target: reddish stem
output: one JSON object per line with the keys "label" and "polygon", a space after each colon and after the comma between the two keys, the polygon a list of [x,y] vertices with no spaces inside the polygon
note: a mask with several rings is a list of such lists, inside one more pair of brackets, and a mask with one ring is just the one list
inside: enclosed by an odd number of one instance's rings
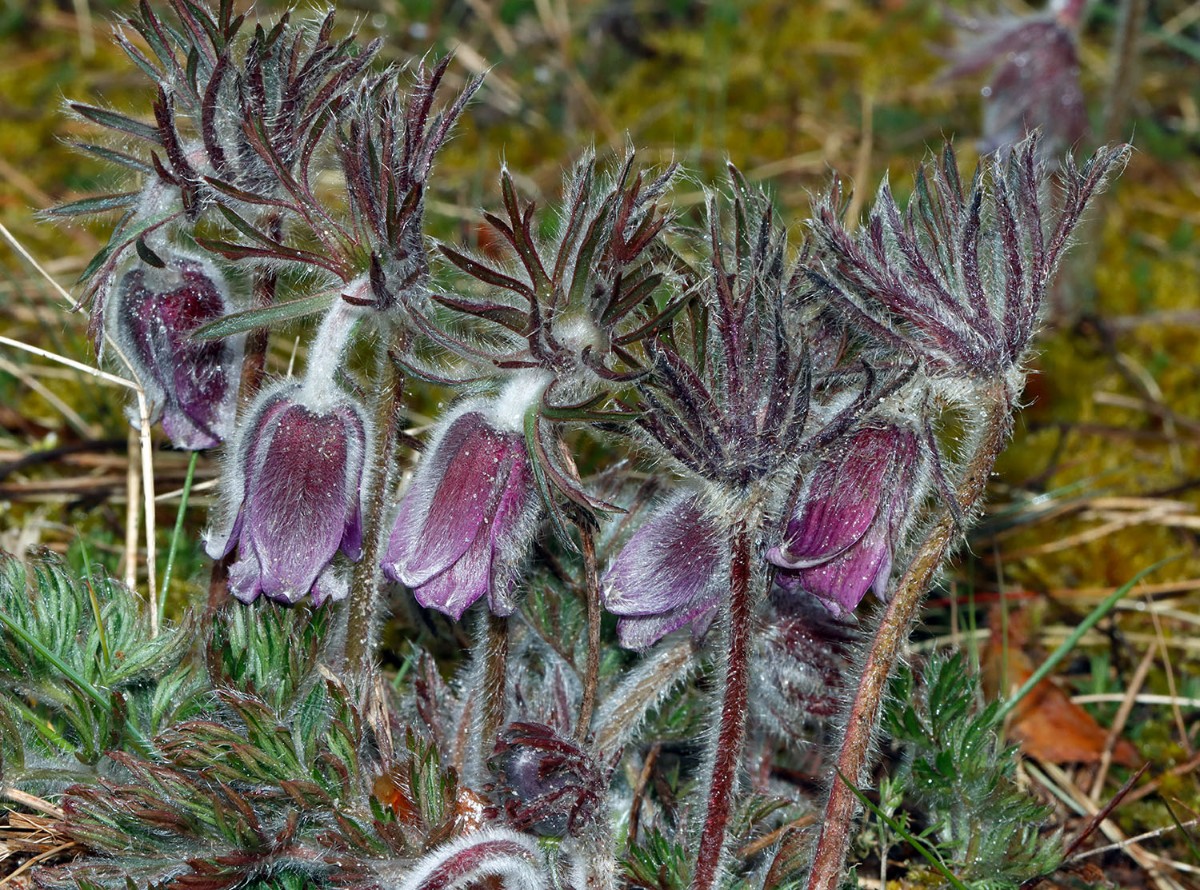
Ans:
{"label": "reddish stem", "polygon": [[[932,578],[960,534],[948,505],[924,539],[886,607],[871,645],[846,722],[846,728],[835,767],[847,781],[840,780],[834,772],[806,890],[839,890],[852,833],[858,800],[845,782],[866,783],[870,749],[888,680],[919,611],[925,593]],[[997,384],[986,396],[986,416],[956,492],[962,516],[971,514],[983,495],[989,475],[1011,429],[1011,407],[1003,384]]]}
{"label": "reddish stem", "polygon": [[480,732],[478,753],[480,769],[484,769],[495,748],[497,738],[505,720],[506,711],[507,667],[510,644],[508,617],[497,616],[488,609],[484,618],[485,627],[482,639],[483,679],[481,694]]}
{"label": "reddish stem", "polygon": [[752,607],[752,541],[749,521],[742,519],[734,528],[731,546],[731,577],[728,622],[728,654],[717,741],[709,790],[706,816],[697,851],[692,890],[710,890],[716,885],[725,844],[726,830],[737,788],[738,773],[745,736],[748,694],[748,669]]}

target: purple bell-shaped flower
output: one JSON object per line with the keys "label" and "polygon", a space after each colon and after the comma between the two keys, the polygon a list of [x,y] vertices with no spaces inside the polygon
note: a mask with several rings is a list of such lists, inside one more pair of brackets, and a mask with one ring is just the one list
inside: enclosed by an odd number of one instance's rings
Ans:
{"label": "purple bell-shaped flower", "polygon": [[487,402],[470,402],[444,420],[419,465],[400,505],[383,563],[385,574],[410,588],[420,604],[459,619],[468,607],[484,595],[493,614],[508,615],[515,609],[516,570],[534,537],[542,510],[522,432],[494,418]]}
{"label": "purple bell-shaped flower", "polygon": [[164,431],[174,446],[193,451],[217,446],[227,437],[235,414],[243,347],[241,336],[209,343],[193,341],[189,335],[200,326],[230,312],[227,282],[208,260],[164,250],[165,266],[161,269],[142,263],[125,272],[115,283],[106,301],[106,330],[130,364],[146,394],[152,412],[151,421],[161,421]]}
{"label": "purple bell-shaped flower", "polygon": [[354,562],[362,557],[361,495],[367,427],[360,407],[343,394],[334,399],[317,399],[301,384],[287,383],[263,393],[242,423],[226,488],[225,519],[208,539],[207,553],[219,559],[238,547],[238,556],[230,570],[230,590],[242,602],[253,602],[260,594],[290,604],[311,593],[315,603],[346,597],[346,584],[330,566],[339,547]]}
{"label": "purple bell-shaped flower", "polygon": [[776,578],[782,587],[799,587],[820,598],[834,613],[851,613],[872,586],[881,597],[890,577],[894,552],[912,505],[922,471],[918,438],[913,429],[902,427],[863,428],[850,436],[847,445],[821,460],[806,481],[792,516],[788,519],[782,544],[769,550],[766,558],[780,568]]}
{"label": "purple bell-shaped flower", "polygon": [[606,609],[620,618],[616,629],[621,646],[645,651],[662,637],[690,623],[697,634],[706,631],[729,588],[728,546],[718,526],[694,492],[687,491],[665,500],[640,526],[623,547],[604,577],[602,597]]}

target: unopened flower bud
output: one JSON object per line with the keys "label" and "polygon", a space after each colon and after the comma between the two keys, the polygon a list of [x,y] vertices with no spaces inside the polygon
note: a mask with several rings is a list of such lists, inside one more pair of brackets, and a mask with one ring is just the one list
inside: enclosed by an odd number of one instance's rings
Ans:
{"label": "unopened flower bud", "polygon": [[518,722],[509,725],[500,733],[490,765],[498,779],[496,790],[506,815],[517,829],[549,837],[560,837],[576,832],[594,818],[601,807],[607,787],[606,770],[579,744],[543,724]]}

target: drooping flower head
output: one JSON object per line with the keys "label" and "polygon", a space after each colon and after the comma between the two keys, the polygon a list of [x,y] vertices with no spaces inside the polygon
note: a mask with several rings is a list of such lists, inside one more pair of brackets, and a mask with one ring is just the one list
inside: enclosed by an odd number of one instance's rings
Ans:
{"label": "drooping flower head", "polygon": [[247,604],[261,595],[292,604],[310,593],[316,603],[345,597],[348,589],[331,564],[339,548],[351,561],[360,559],[362,551],[362,509],[360,500],[368,426],[359,405],[347,396],[331,401],[314,401],[299,383],[287,382],[264,391],[243,420],[226,480],[224,518],[208,539],[207,553],[216,560],[237,548],[238,556],[230,570],[230,592]]}
{"label": "drooping flower head", "polygon": [[804,478],[794,510],[787,520],[781,543],[767,551],[767,558],[780,569],[776,576],[781,586],[799,588],[817,597],[835,613],[851,613],[872,587],[879,596],[885,595],[894,556],[906,524],[924,490],[920,440],[915,430],[906,426],[890,425],[863,427],[830,449]]}
{"label": "drooping flower head", "polygon": [[710,254],[705,268],[694,270],[693,290],[699,295],[697,310],[680,316],[672,332],[646,344],[654,363],[652,372],[637,383],[646,408],[635,420],[654,451],[671,459],[693,483],[650,514],[614,559],[604,581],[604,606],[619,617],[618,636],[625,647],[646,649],[667,633],[690,623],[697,634],[707,629],[730,590],[729,511],[720,505],[734,503],[741,509],[763,510],[786,494],[805,454],[818,450],[844,433],[869,404],[899,387],[903,373],[880,375],[863,363],[848,365],[827,321],[804,306],[803,264],[789,262],[786,234],[766,196],[751,189],[734,169],[731,207],[725,212],[714,194],[709,200],[707,237]]}
{"label": "drooping flower head", "polygon": [[[219,341],[197,342],[189,337],[197,328],[224,315],[231,309],[228,283],[218,269],[207,260],[173,250],[166,252],[162,269],[143,262],[132,267],[116,280],[106,301],[106,329],[145,391],[153,423],[161,420],[164,431],[174,446],[189,450],[209,449],[223,442],[230,430],[235,413],[244,338],[234,337]],[[130,409],[131,422],[137,423],[136,409]]]}
{"label": "drooping flower head", "polygon": [[534,203],[522,201],[507,169],[501,175],[503,214],[483,214],[495,236],[496,248],[490,255],[473,255],[439,244],[441,254],[473,281],[459,281],[457,292],[434,294],[439,303],[492,328],[486,341],[453,333],[434,334],[446,348],[489,368],[483,375],[502,379],[535,373],[546,379],[523,427],[537,485],[556,531],[565,539],[568,521],[559,502],[564,497],[588,513],[612,509],[583,489],[562,447],[558,426],[564,422],[609,422],[629,417],[623,407],[613,411],[609,400],[646,370],[638,344],[662,327],[688,301],[667,288],[663,247],[659,236],[669,219],[658,204],[676,172],[673,166],[651,180],[635,172],[632,151],[611,177],[599,174],[594,154],[588,152],[566,179],[562,206],[550,235],[544,238]]}
{"label": "drooping flower head", "polygon": [[305,216],[286,184],[308,187],[311,161],[322,156],[318,146],[330,136],[330,113],[340,110],[383,43],[356,46],[355,35],[334,40],[334,13],[327,13],[315,28],[286,12],[270,30],[244,28],[248,16],[236,14],[232,4],[223,4],[215,14],[189,0],[169,0],[164,5],[139,4],[117,27],[114,38],[156,90],[152,122],[137,120],[111,109],[72,102],[70,108],[80,117],[113,133],[121,146],[79,143],[78,148],[135,173],[141,180],[136,190],[75,202],[50,210],[53,215],[67,217],[121,211],[126,217],[114,229],[106,246],[84,273],[85,289],[81,304],[97,296],[90,331],[99,340],[103,300],[115,272],[138,245],[140,253],[148,241],[175,227],[191,228],[220,206],[223,224],[234,218],[244,231],[253,226],[261,230],[247,251],[215,250],[235,260],[269,256],[280,263],[304,255],[299,251],[264,252],[264,245],[280,241],[288,222],[304,224]]}
{"label": "drooping flower head", "polygon": [[514,609],[518,571],[538,526],[542,511],[523,434],[497,404],[479,400],[466,402],[442,420],[401,501],[383,563],[385,574],[410,588],[420,604],[459,619],[470,605],[485,595],[492,613],[508,616]]}
{"label": "drooping flower head", "polygon": [[712,621],[728,588],[728,542],[725,534],[703,505],[703,500],[696,492],[684,490],[673,495],[652,510],[625,544],[603,578],[602,599],[606,610],[618,616],[617,633],[620,643],[627,648],[644,651],[667,634],[691,623],[696,633],[702,633]]}

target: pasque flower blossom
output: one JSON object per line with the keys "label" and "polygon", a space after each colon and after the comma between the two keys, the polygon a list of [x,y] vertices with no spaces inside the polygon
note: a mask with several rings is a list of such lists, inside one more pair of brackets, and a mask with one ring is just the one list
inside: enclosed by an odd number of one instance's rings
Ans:
{"label": "pasque flower blossom", "polygon": [[234,417],[242,352],[242,337],[213,342],[195,342],[189,337],[196,328],[225,314],[230,310],[227,281],[210,261],[176,252],[166,253],[163,269],[140,263],[117,279],[106,301],[105,331],[129,362],[146,394],[154,422],[160,420],[164,431],[174,446],[192,451],[213,447],[224,441]]}
{"label": "pasque flower blossom", "polygon": [[623,647],[645,650],[667,634],[690,623],[700,633],[708,627],[728,589],[728,544],[714,519],[704,510],[700,496],[686,490],[665,501],[641,524],[617,556],[604,578],[602,595],[605,609],[618,616],[617,635]]}
{"label": "pasque flower blossom", "polygon": [[896,547],[919,490],[918,484],[922,473],[918,436],[910,427],[890,426],[864,427],[850,436],[847,442],[822,459],[804,481],[794,512],[788,519],[781,544],[768,550],[767,558],[781,569],[776,576],[783,587],[799,587],[820,598],[833,612],[851,613],[872,586],[878,596],[885,595]]}
{"label": "pasque flower blossom", "polygon": [[505,423],[487,402],[468,402],[445,420],[419,465],[401,502],[384,559],[385,574],[410,588],[421,606],[433,608],[457,619],[477,600],[486,595],[491,611],[504,616],[513,612],[518,566],[535,534],[541,508],[523,435],[513,424]]}
{"label": "pasque flower blossom", "polygon": [[345,597],[347,589],[330,564],[339,548],[353,561],[362,557],[361,492],[367,427],[360,407],[347,396],[320,399],[308,388],[292,382],[266,391],[243,420],[227,482],[224,520],[208,538],[207,553],[219,559],[238,547],[238,556],[230,570],[230,590],[239,600],[251,602],[261,595],[292,604],[311,593],[315,602]]}

